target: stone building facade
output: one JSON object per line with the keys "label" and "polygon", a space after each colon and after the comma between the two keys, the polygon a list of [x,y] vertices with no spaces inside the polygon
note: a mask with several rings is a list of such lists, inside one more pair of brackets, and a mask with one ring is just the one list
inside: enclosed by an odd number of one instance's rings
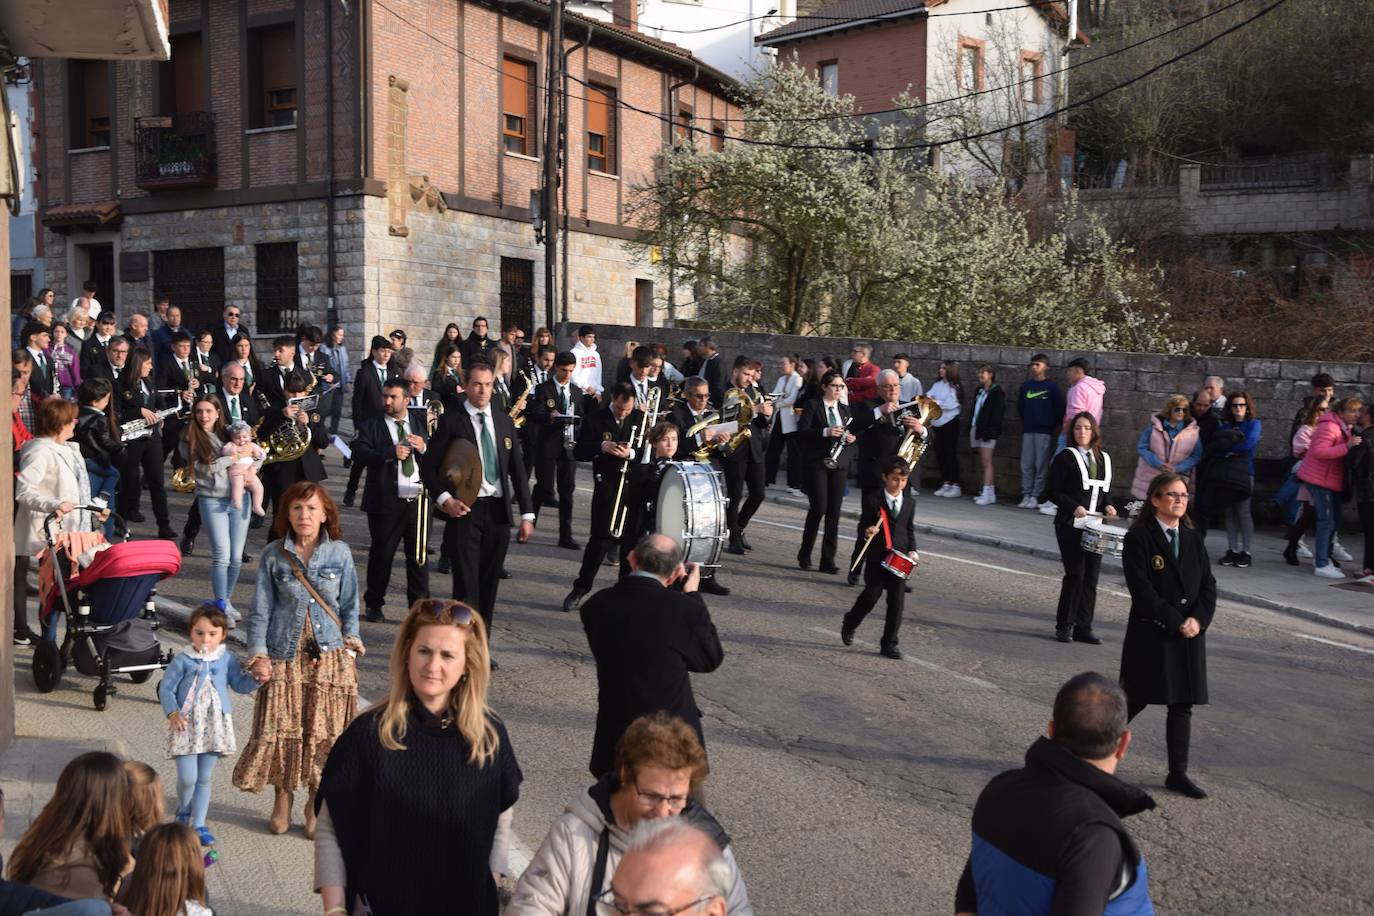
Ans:
{"label": "stone building facade", "polygon": [[[531,195],[541,183],[548,7],[539,0],[393,0],[342,5],[324,0],[171,0],[171,62],[99,64],[44,60],[37,73],[49,286],[75,297],[85,279],[96,279],[99,299],[122,317],[167,293],[195,327],[214,323],[225,305],[239,305],[259,338],[308,323],[343,323],[356,342],[398,326],[409,329],[413,346],[424,353],[448,320],[465,327],[477,314],[531,328],[544,322],[544,252],[532,228]],[[732,81],[673,45],[628,29],[569,14],[565,22],[568,92],[563,182],[567,201],[567,318],[576,321],[650,321],[667,292],[655,289],[650,265],[636,262],[624,245],[635,233],[626,216],[631,187],[651,176],[655,153],[690,136],[705,155],[740,112],[724,100]]]}

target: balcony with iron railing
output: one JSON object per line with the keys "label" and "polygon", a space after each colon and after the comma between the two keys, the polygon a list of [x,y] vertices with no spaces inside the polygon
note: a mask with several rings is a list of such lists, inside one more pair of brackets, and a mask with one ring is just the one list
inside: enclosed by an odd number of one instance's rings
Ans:
{"label": "balcony with iron railing", "polygon": [[145,191],[213,187],[217,184],[217,170],[214,114],[207,112],[182,112],[173,115],[141,117],[137,120],[135,128],[136,156],[136,184]]}

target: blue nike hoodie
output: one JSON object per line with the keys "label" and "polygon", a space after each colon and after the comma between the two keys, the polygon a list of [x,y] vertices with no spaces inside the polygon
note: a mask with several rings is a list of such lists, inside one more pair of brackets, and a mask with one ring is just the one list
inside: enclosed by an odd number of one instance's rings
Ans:
{"label": "blue nike hoodie", "polygon": [[1023,433],[1058,434],[1065,409],[1064,397],[1057,383],[1048,378],[1043,381],[1025,380],[1018,389],[1016,401],[1018,413],[1022,421]]}

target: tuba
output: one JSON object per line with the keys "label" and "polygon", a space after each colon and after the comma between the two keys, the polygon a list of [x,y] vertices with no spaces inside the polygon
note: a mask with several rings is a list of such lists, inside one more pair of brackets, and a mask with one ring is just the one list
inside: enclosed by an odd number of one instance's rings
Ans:
{"label": "tuba", "polygon": [[[942,415],[942,411],[937,402],[927,396],[918,396],[907,408],[892,414],[894,424],[899,424],[904,417],[912,415],[911,405],[916,408],[914,413],[923,426],[929,430],[931,423]],[[925,452],[929,439],[929,434],[923,437],[918,436],[914,431],[907,431],[898,448],[897,455],[906,460],[913,470]]]}

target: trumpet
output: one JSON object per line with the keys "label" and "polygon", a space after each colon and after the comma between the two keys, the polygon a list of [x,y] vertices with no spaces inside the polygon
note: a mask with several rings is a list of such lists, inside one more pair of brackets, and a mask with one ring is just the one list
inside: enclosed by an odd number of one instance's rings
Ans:
{"label": "trumpet", "polygon": [[576,445],[576,428],[581,419],[576,413],[576,398],[569,398],[568,414],[563,418],[565,422],[562,429],[563,445],[566,452],[571,455]]}
{"label": "trumpet", "polygon": [[824,466],[828,469],[834,469],[838,467],[838,460],[846,447],[846,434],[849,427],[853,420],[852,414],[843,425],[843,430],[837,438],[830,451],[823,460]]}
{"label": "trumpet", "polygon": [[628,507],[625,491],[625,487],[633,457],[634,450],[646,448],[651,416],[657,413],[661,395],[660,389],[654,388],[649,394],[648,404],[643,412],[640,424],[632,429],[627,444],[632,452],[632,457],[625,459],[620,471],[620,477],[612,509],[612,522],[611,532],[612,536],[618,538],[623,535],[628,516]]}
{"label": "trumpet", "polygon": [[[416,530],[414,540],[416,565],[423,567],[427,561],[429,530],[432,510],[426,488],[422,484],[418,493],[416,520]],[[434,398],[426,405],[426,426],[427,440],[432,438],[444,409],[438,398]]]}

